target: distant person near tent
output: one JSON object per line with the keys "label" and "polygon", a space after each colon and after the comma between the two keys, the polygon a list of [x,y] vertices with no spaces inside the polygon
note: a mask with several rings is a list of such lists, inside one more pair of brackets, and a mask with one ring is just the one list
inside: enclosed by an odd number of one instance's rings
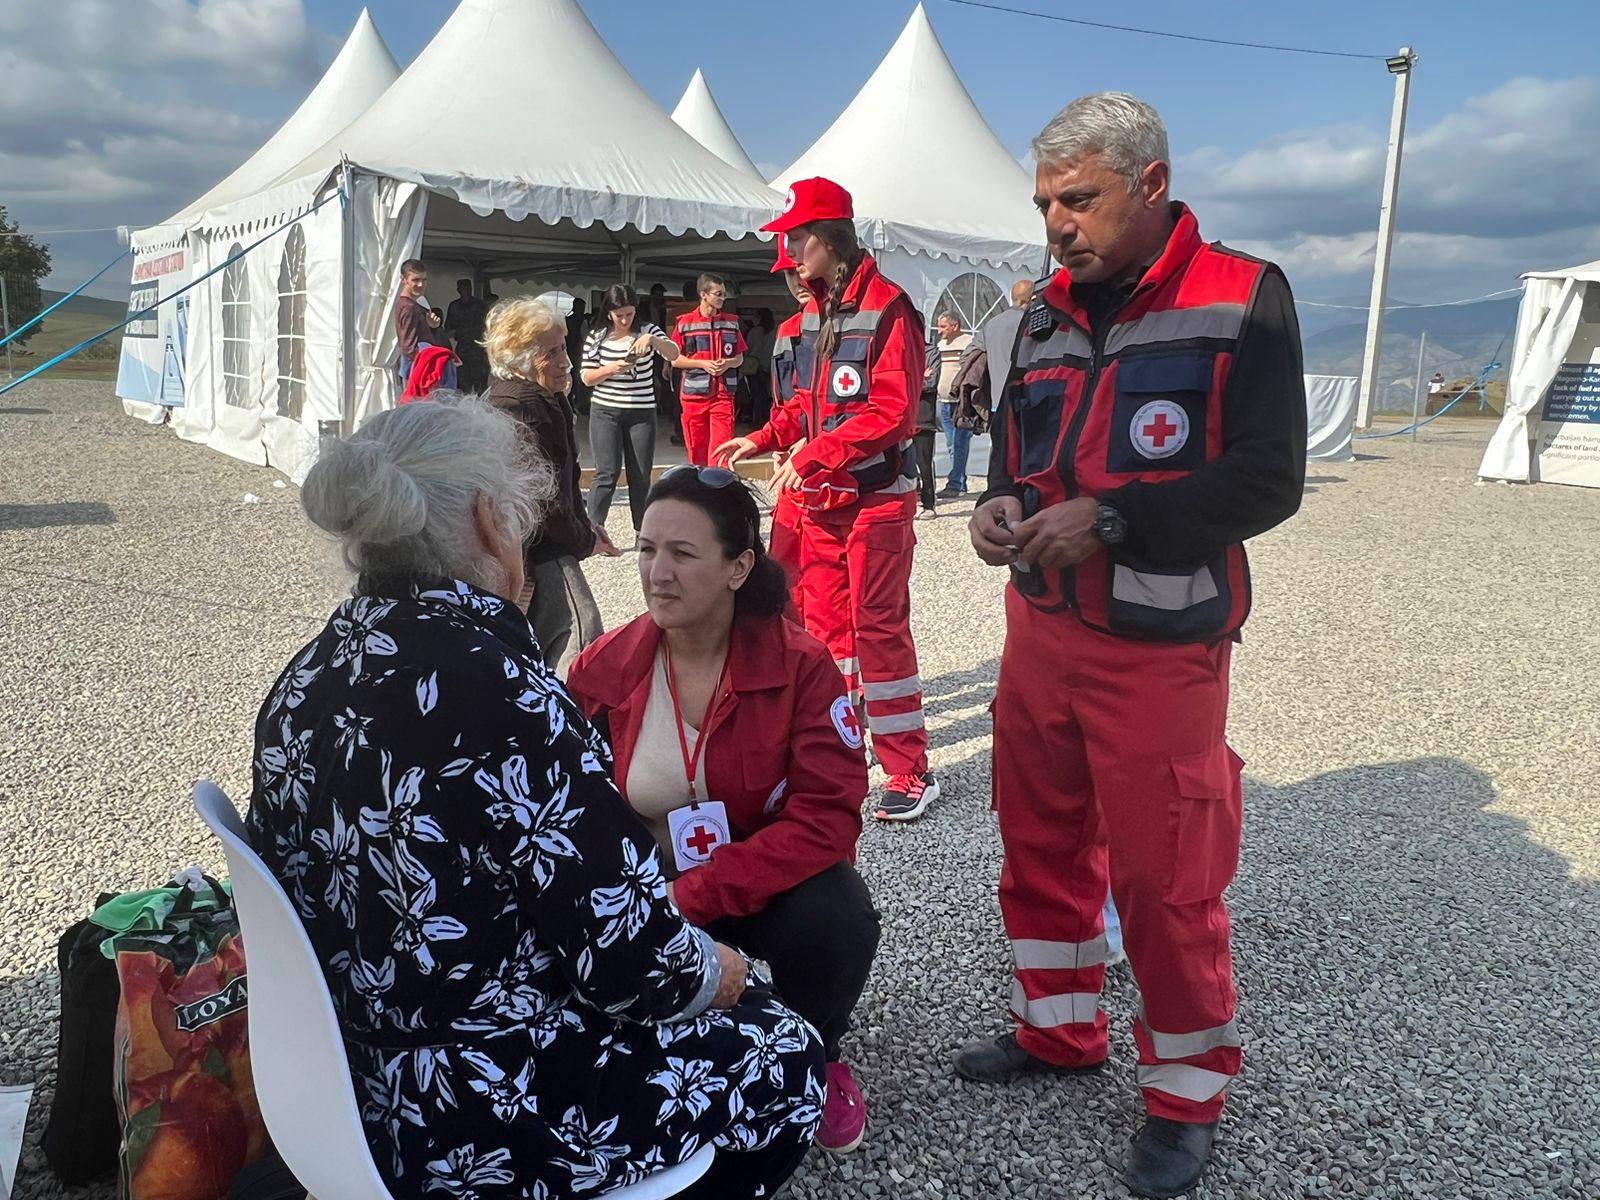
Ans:
{"label": "distant person near tent", "polygon": [[458,374],[460,387],[465,391],[480,392],[488,386],[488,371],[487,358],[481,343],[483,337],[487,310],[485,302],[473,296],[473,280],[464,278],[457,281],[457,299],[451,302],[446,311],[443,330],[453,339],[459,361]]}
{"label": "distant person near tent", "polygon": [[715,275],[705,274],[698,277],[698,306],[678,318],[671,337],[683,353],[671,365],[681,371],[679,394],[682,407],[682,425],[689,461],[695,465],[709,465],[711,448],[722,444],[733,434],[738,372],[746,349],[737,314],[722,310],[726,295],[726,284]]}
{"label": "distant person near tent", "polygon": [[441,328],[442,320],[434,315],[424,296],[429,275],[425,264],[421,259],[410,259],[402,264],[400,292],[395,304],[394,315],[399,354],[398,371],[402,391],[409,381],[412,365],[419,349],[426,345],[443,345],[446,337]]}
{"label": "distant person near tent", "polygon": [[939,422],[945,434],[947,449],[951,457],[951,469],[946,485],[939,493],[942,498],[957,498],[967,493],[966,468],[973,434],[970,426],[964,427],[958,423],[956,385],[961,358],[971,344],[974,336],[963,330],[959,316],[953,312],[944,312],[937,318],[939,367],[937,379],[937,395]]}
{"label": "distant person near tent", "polygon": [[988,484],[969,525],[974,548],[984,562],[1013,569],[1005,600],[1007,631],[994,706],[993,798],[1006,855],[999,900],[1014,963],[1013,1030],[962,1049],[954,1067],[966,1079],[1004,1084],[1031,1074],[1097,1072],[1109,1056],[1107,1018],[1099,1003],[1109,952],[1103,920],[1108,880],[1143,1003],[1132,1027],[1147,1118],[1133,1142],[1124,1178],[1135,1195],[1168,1198],[1188,1191],[1204,1171],[1241,1048],[1224,891],[1235,876],[1241,842],[1243,762],[1225,741],[1231,649],[1251,605],[1244,541],[1283,522],[1299,508],[1304,481],[1307,416],[1297,320],[1289,288],[1279,268],[1202,239],[1194,213],[1171,199],[1168,135],[1155,109],[1128,94],[1104,93],[1074,100],[1035,137],[1036,199],[1058,270],[1029,307],[994,432]]}
{"label": "distant person near tent", "polygon": [[836,715],[842,730],[859,739],[871,733],[873,746],[889,777],[874,812],[880,820],[915,820],[939,795],[939,784],[929,769],[922,688],[910,625],[910,578],[916,538],[911,524],[918,478],[912,448],[924,353],[921,321],[902,288],[885,278],[856,238],[851,194],[828,178],[811,178],[794,183],[783,214],[761,228],[780,234],[809,292],[794,350],[796,396],[751,436],[731,439],[718,447],[718,456],[731,464],[752,454],[793,449],[772,478],[775,490],[794,493],[801,512],[801,589],[806,627],[830,647],[858,705]]}

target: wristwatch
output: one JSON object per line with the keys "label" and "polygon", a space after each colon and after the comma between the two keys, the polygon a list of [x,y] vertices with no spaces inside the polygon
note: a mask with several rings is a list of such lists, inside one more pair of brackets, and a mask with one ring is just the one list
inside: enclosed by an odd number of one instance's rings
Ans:
{"label": "wristwatch", "polygon": [[1097,509],[1097,518],[1093,526],[1093,532],[1105,546],[1114,546],[1123,542],[1127,534],[1127,522],[1121,513],[1111,505],[1101,503]]}

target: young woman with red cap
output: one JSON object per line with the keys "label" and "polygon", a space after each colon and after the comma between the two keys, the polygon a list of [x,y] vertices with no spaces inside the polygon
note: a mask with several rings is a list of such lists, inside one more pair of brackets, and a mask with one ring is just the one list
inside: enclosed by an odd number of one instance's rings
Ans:
{"label": "young woman with red cap", "polygon": [[800,510],[801,590],[806,628],[828,645],[871,734],[874,749],[889,777],[874,813],[882,820],[914,820],[939,796],[939,785],[928,768],[922,690],[910,625],[909,582],[916,539],[911,524],[917,498],[917,471],[912,443],[925,360],[921,320],[903,290],[885,278],[856,238],[851,195],[832,180],[813,178],[793,184],[782,215],[762,228],[782,235],[785,249],[808,293],[798,336],[791,341],[795,394],[752,436],[729,439],[717,448],[717,458],[732,464],[749,455],[793,449],[773,475],[775,488],[794,495]]}

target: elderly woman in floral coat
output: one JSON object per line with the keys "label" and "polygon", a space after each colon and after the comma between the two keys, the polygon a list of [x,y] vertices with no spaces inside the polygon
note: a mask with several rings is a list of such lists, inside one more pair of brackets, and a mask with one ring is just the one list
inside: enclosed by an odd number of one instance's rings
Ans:
{"label": "elderly woman in floral coat", "polygon": [[506,415],[472,401],[414,404],[377,415],[349,440],[328,447],[306,481],[302,502],[314,523],[342,538],[346,560],[359,574],[355,593],[283,672],[257,718],[250,835],[292,898],[321,960],[345,1032],[369,1144],[394,1196],[583,1198],[636,1181],[716,1144],[716,1163],[687,1197],[769,1196],[803,1158],[822,1115],[823,1057],[816,1032],[747,979],[745,959],[684,922],[670,901],[654,842],[609,781],[609,752],[546,668],[526,617],[509,600],[522,588],[522,543],[550,486]]}

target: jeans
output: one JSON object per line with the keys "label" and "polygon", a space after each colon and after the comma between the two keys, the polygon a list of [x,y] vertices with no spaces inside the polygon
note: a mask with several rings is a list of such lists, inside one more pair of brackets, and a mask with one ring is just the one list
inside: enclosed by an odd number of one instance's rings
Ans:
{"label": "jeans", "polygon": [[563,677],[572,659],[604,631],[598,607],[577,560],[569,555],[534,565],[531,572],[532,595],[527,612],[546,665]]}
{"label": "jeans", "polygon": [[934,461],[937,435],[935,430],[917,430],[912,439],[917,459],[919,478],[918,488],[921,508],[932,511],[936,506],[935,491],[936,485]]}
{"label": "jeans", "polygon": [[647,495],[650,487],[656,432],[656,415],[653,408],[628,409],[595,403],[590,407],[589,426],[591,448],[595,461],[595,472],[588,500],[588,514],[591,522],[604,526],[620,474],[625,459],[628,495],[633,527],[636,533],[641,524]]}
{"label": "jeans", "polygon": [[849,1018],[864,989],[879,940],[880,921],[865,883],[851,865],[840,862],[771,899],[763,910],[746,917],[724,918],[711,922],[706,930],[715,938],[769,964],[772,970],[773,987],[778,999],[819,1031],[827,1062],[839,1061],[840,1042],[849,1028]]}
{"label": "jeans", "polygon": [[955,418],[958,405],[951,401],[940,401],[938,406],[941,425],[946,437],[947,448],[951,456],[951,469],[947,485],[963,492],[967,490],[966,472],[973,430],[956,427]]}

